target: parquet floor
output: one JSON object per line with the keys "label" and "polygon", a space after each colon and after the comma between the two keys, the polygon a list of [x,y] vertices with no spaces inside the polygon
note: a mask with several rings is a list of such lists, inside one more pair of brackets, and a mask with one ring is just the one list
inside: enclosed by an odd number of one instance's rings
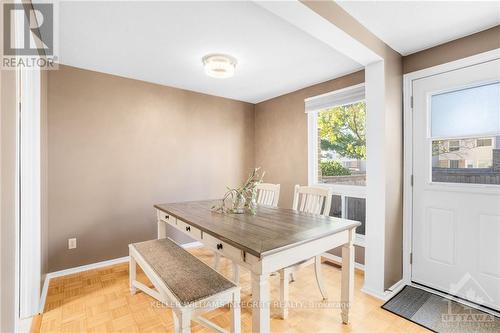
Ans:
{"label": "parquet floor", "polygon": [[[41,319],[40,333],[58,332],[173,332],[173,325],[171,311],[140,291],[134,296],[130,295],[128,287],[128,264],[121,264],[53,279],[50,283],[44,312]],[[315,281],[313,266],[300,270],[296,275],[296,281],[290,285],[290,299],[297,303],[297,307],[289,309],[289,320],[279,320],[277,308],[271,307],[271,332],[406,332],[428,332],[424,329],[380,308],[382,302],[361,292],[363,274],[356,271],[354,304],[351,310],[351,324],[347,326],[341,323],[340,309],[324,307],[329,303],[323,303]],[[330,301],[334,304],[340,297],[340,269],[329,264],[324,264],[323,269]],[[207,314],[206,317],[223,327],[229,329],[229,320],[230,316],[228,308],[221,308]],[[251,301],[250,286],[250,274],[242,269],[241,280],[243,305]],[[251,332],[251,308],[242,306],[242,332]],[[271,299],[278,301],[279,283],[279,275],[270,276]],[[210,265],[213,257],[210,251],[200,248],[190,251]],[[222,273],[230,278],[231,270],[229,261],[223,259],[221,263]],[[210,332],[207,329],[192,322],[192,332]],[[140,272],[139,277],[144,283],[148,283],[147,278]]]}

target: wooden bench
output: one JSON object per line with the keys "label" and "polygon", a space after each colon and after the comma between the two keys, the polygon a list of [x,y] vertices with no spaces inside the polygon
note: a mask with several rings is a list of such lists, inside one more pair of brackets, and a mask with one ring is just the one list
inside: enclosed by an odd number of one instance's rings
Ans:
{"label": "wooden bench", "polygon": [[[219,332],[228,332],[220,327],[200,316],[203,313],[230,304],[232,317],[230,333],[240,333],[240,288],[197,258],[169,239],[159,239],[129,245],[130,261],[129,279],[131,293],[134,294],[139,289],[164,304],[172,308],[175,331],[181,333],[190,332],[190,321],[194,320],[204,326]],[[137,263],[156,289],[153,289],[136,280],[136,267]]]}

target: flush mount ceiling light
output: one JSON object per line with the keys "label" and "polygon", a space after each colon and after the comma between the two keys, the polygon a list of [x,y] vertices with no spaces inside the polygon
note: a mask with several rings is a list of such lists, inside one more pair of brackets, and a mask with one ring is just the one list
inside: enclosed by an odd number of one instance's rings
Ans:
{"label": "flush mount ceiling light", "polygon": [[220,54],[210,54],[203,57],[202,60],[205,70],[205,72],[208,76],[216,78],[228,78],[234,76],[235,69],[237,62],[235,58],[228,55]]}

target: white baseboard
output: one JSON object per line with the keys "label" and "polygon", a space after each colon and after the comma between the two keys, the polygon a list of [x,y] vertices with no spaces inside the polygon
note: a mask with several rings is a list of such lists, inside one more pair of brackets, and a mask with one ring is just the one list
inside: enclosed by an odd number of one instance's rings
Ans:
{"label": "white baseboard", "polygon": [[[39,312],[43,313],[45,305],[50,279],[91,270],[127,262],[129,261],[129,256],[127,256],[118,258],[99,262],[80,266],[76,267],[53,272],[47,273],[45,277],[41,295]],[[200,242],[196,241],[180,245],[185,249],[201,247],[203,244]]]}
{"label": "white baseboard", "polygon": [[51,279],[52,278],[64,276],[77,273],[94,269],[101,268],[117,264],[124,263],[129,261],[129,256],[124,256],[126,257],[122,257],[99,262],[80,266],[49,273],[47,273],[47,278]]}
{"label": "white baseboard", "polygon": [[40,314],[43,313],[47,296],[50,279],[50,277],[46,275],[45,277],[41,295],[39,312]]}
{"label": "white baseboard", "polygon": [[[327,252],[325,254],[324,252],[321,256],[337,263],[340,265],[342,264],[342,258],[340,257]],[[365,268],[363,264],[357,263],[355,262],[354,266],[356,267],[354,268],[364,271],[365,269]]]}
{"label": "white baseboard", "polygon": [[376,291],[365,287],[364,285],[361,291],[369,295],[379,299],[385,302],[386,301],[399,292],[406,284],[402,278],[401,280],[397,282],[386,290],[382,292]]}
{"label": "white baseboard", "polygon": [[361,289],[361,291],[371,296],[383,301],[386,301],[386,298],[385,293],[382,292],[381,294],[380,292],[370,289],[371,288],[366,288],[366,286],[363,286]]}
{"label": "white baseboard", "polygon": [[21,319],[22,318],[17,319],[16,326],[16,333],[28,333],[30,332],[32,323],[33,317],[27,317],[29,318],[25,318]]}

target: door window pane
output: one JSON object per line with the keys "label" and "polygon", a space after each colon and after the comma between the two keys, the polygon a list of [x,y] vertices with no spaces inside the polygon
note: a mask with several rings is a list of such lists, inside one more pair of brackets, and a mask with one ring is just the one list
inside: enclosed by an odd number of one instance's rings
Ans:
{"label": "door window pane", "polygon": [[431,125],[432,147],[432,182],[488,184],[500,185],[500,82],[434,95],[431,99]]}
{"label": "door window pane", "polygon": [[433,140],[432,145],[432,181],[437,182],[460,183],[492,184],[500,184],[500,136],[483,138],[468,138],[448,140]]}
{"label": "door window pane", "polygon": [[431,134],[433,138],[467,137],[487,134],[494,135],[500,134],[500,82],[489,84],[435,95],[431,97]]}

